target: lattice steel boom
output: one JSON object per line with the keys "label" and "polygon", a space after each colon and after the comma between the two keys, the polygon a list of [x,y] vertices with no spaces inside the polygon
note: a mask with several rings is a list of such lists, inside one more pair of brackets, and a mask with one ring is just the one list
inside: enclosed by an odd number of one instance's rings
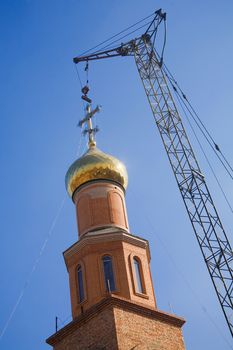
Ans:
{"label": "lattice steel boom", "polygon": [[140,76],[157,126],[161,137],[186,208],[216,292],[232,336],[233,336],[233,268],[232,264],[233,258],[233,254],[232,250],[204,178],[197,161],[177,109],[164,73],[161,60],[154,49],[154,45],[158,27],[162,21],[166,20],[166,15],[160,10],[155,12],[155,16],[148,29],[141,37],[137,38],[108,51],[97,52],[87,56],[73,58],[75,63],[79,62],[119,56],[134,56],[138,71]]}

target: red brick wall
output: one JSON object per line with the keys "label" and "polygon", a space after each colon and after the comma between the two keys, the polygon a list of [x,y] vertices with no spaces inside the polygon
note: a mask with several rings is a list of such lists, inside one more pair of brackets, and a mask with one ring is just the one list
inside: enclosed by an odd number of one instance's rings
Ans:
{"label": "red brick wall", "polygon": [[109,297],[94,306],[85,313],[79,317],[49,338],[47,342],[52,345],[54,350],[112,350],[116,349],[123,350],[185,350],[181,328],[184,323],[184,319],[155,310],[140,306],[123,299],[119,299],[115,297]]}
{"label": "red brick wall", "polygon": [[97,314],[79,327],[71,334],[66,337],[56,345],[54,346],[54,350],[104,350],[117,349],[117,345],[115,327],[114,317],[112,309],[105,309]]}
{"label": "red brick wall", "polygon": [[115,320],[118,346],[117,349],[124,350],[128,349],[143,350],[184,350],[185,348],[182,335],[181,328],[174,325],[169,324],[140,315],[127,311],[121,309],[115,308],[114,311]]}

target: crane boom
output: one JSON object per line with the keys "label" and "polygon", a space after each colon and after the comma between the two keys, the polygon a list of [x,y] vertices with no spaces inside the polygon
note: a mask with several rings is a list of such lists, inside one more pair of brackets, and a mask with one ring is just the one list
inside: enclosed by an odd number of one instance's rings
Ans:
{"label": "crane boom", "polygon": [[233,312],[233,253],[229,242],[206,183],[205,178],[200,169],[173,98],[162,67],[162,62],[154,48],[154,44],[159,24],[166,19],[166,15],[160,10],[155,13],[154,18],[147,30],[142,36],[113,49],[94,53],[90,55],[74,58],[74,63],[118,56],[134,56],[137,68],[140,76],[157,126],[167,154],[196,237],[202,253],[230,331],[233,337],[233,322],[231,319]]}

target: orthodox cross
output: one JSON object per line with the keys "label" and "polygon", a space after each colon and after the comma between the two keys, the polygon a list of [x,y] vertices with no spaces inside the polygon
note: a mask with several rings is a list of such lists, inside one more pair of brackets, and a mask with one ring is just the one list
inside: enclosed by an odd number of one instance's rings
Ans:
{"label": "orthodox cross", "polygon": [[94,147],[95,147],[96,144],[95,139],[95,133],[99,131],[98,127],[93,127],[92,121],[92,117],[98,112],[100,111],[100,106],[96,105],[98,106],[93,110],[91,110],[91,105],[89,104],[87,104],[85,117],[81,120],[80,120],[78,125],[81,127],[86,123],[86,128],[83,132],[84,134],[88,134],[88,144],[89,148]]}

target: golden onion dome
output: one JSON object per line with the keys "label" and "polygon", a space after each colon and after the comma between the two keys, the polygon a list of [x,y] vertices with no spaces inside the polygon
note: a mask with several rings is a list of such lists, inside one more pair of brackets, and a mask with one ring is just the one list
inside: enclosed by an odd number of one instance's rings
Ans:
{"label": "golden onion dome", "polygon": [[66,174],[65,182],[67,191],[71,197],[77,188],[89,181],[96,180],[108,180],[113,181],[121,185],[125,190],[128,183],[128,177],[127,173],[126,168],[123,163],[114,157],[105,153],[101,151],[93,145],[86,152],[70,166]]}

